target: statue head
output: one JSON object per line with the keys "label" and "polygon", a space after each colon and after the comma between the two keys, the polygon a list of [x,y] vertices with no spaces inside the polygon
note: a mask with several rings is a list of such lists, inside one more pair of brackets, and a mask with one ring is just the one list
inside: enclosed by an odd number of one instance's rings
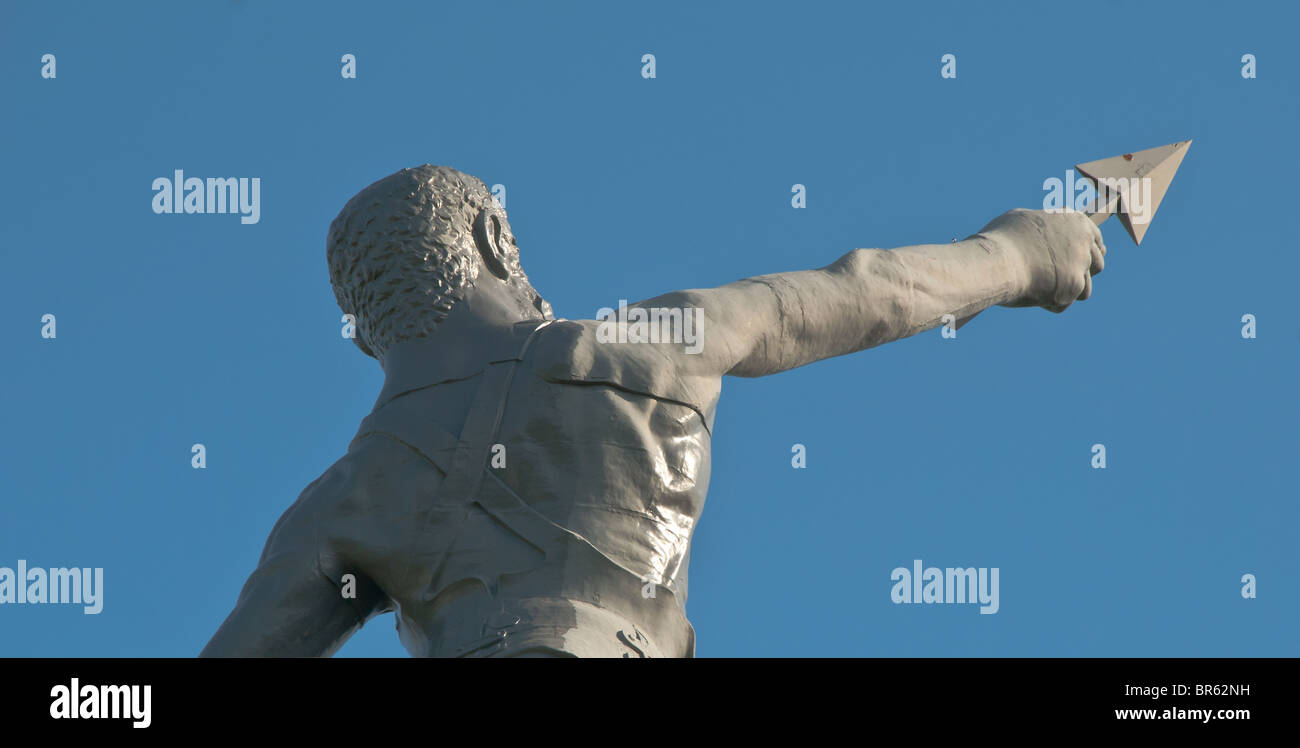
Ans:
{"label": "statue head", "polygon": [[426,165],[399,171],[366,187],[348,202],[331,224],[327,239],[327,257],[331,282],[340,309],[356,318],[356,344],[365,353],[382,361],[384,352],[395,343],[428,336],[458,304],[491,311],[492,316],[521,320],[552,317],[550,305],[533,289],[520,265],[518,248],[503,209],[482,181],[449,167]]}

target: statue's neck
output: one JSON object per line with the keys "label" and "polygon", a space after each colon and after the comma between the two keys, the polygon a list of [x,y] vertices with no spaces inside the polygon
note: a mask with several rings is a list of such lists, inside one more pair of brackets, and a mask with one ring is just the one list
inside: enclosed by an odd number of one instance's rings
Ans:
{"label": "statue's neck", "polygon": [[526,335],[545,320],[537,319],[512,323],[445,324],[441,322],[430,336],[396,343],[385,351],[382,362],[385,373],[385,383],[376,402],[376,409],[400,394],[439,382],[470,377],[494,361],[506,359],[515,356]]}

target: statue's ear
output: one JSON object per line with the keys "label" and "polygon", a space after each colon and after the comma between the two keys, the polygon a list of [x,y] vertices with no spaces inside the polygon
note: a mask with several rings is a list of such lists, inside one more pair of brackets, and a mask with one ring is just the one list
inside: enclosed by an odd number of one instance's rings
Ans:
{"label": "statue's ear", "polygon": [[492,274],[503,280],[508,278],[509,274],[504,262],[505,251],[503,235],[504,233],[503,220],[498,211],[491,208],[484,208],[476,217],[473,229],[474,238],[485,265]]}

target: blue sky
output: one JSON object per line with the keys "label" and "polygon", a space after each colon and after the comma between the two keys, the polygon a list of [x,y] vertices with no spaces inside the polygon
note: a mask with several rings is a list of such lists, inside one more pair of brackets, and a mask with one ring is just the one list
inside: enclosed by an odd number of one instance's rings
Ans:
{"label": "blue sky", "polygon": [[[600,307],[758,274],[823,266],[853,248],[902,246],[964,238],[1010,207],[1041,207],[1043,181],[1085,161],[1190,138],[1196,140],[1140,249],[1112,221],[1103,228],[1110,252],[1091,299],[1058,316],[1036,309],[992,309],[948,341],[937,332],[763,379],[724,381],[713,445],[713,481],[693,549],[689,606],[701,656],[1051,656],[1300,655],[1300,512],[1297,508],[1297,367],[1295,182],[1300,124],[1294,5],[1107,2],[1090,4],[852,3],[365,3],[7,4],[0,14],[0,147],[3,263],[0,470],[0,565],[104,567],[104,612],[85,616],[77,606],[0,605],[0,656],[193,656],[228,613],[277,516],[341,454],[381,386],[381,369],[342,338],[323,253],[327,224],[356,190],[402,167],[439,162],[507,187],[507,207],[529,276],[563,318],[592,318]],[[178,169],[194,176],[260,177],[261,221],[249,226],[230,215],[154,215],[151,182]],[[913,563],[1000,569],[1000,609],[891,603],[890,572]],[[373,621],[342,650],[342,656],[404,656],[389,615]],[[791,468],[791,444],[807,445],[807,469]],[[940,57],[957,55],[957,79],[940,78]],[[339,76],[343,53],[357,55],[357,79]],[[191,469],[193,443],[207,445],[207,469]],[[56,314],[57,339],[41,338],[41,315]],[[1092,444],[1106,444],[1107,468],[1090,467]],[[791,185],[806,185],[807,208],[791,208]],[[1242,339],[1242,315],[1256,315],[1258,338]],[[1257,576],[1257,598],[1242,598],[1242,574]],[[57,78],[41,78],[43,54],[56,55]],[[1257,78],[1242,78],[1242,55],[1256,55]],[[656,78],[641,78],[644,53],[656,55]]]}

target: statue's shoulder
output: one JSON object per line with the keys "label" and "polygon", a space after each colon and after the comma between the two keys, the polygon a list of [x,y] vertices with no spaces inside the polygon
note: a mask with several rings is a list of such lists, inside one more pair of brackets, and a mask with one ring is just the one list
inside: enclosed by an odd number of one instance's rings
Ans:
{"label": "statue's shoulder", "polygon": [[700,376],[689,372],[681,346],[672,343],[620,342],[601,329],[602,321],[560,319],[542,328],[533,344],[534,372],[540,377],[551,382],[566,383],[607,384],[623,390],[681,403],[697,409],[710,428],[721,385],[720,377]]}
{"label": "statue's shoulder", "polygon": [[404,507],[409,503],[401,499],[402,487],[436,478],[436,470],[410,449],[391,437],[378,433],[357,437],[345,454],[328,467],[321,475],[304,488],[297,499],[278,520],[268,539],[267,547],[287,548],[316,543],[340,533],[339,521],[349,522],[360,516],[375,517],[391,514],[397,506]]}

